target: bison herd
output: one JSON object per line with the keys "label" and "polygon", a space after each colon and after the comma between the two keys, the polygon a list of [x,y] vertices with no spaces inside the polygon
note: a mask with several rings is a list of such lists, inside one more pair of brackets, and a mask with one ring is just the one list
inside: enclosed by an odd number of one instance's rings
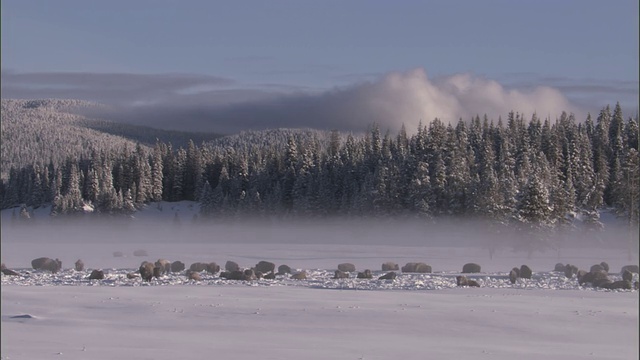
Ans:
{"label": "bison herd", "polygon": [[[231,280],[250,281],[260,279],[274,279],[278,276],[286,276],[294,280],[305,280],[308,274],[304,271],[293,272],[289,266],[283,264],[277,267],[274,263],[267,261],[261,261],[251,268],[242,268],[235,261],[227,261],[223,269],[215,262],[194,262],[187,270],[184,263],[180,261],[170,261],[166,259],[158,259],[155,263],[143,261],[137,271],[126,274],[128,279],[134,279],[139,277],[144,281],[150,282],[154,278],[158,278],[170,273],[180,273],[184,271],[184,275],[190,280],[198,281],[202,280],[201,273],[219,274],[220,278]],[[628,265],[623,267],[620,274],[623,279],[614,281],[609,276],[609,266],[605,261],[590,267],[589,271],[577,269],[576,265],[557,263],[553,271],[563,273],[568,280],[575,278],[581,286],[589,285],[596,288],[611,289],[638,289],[638,280],[633,284],[633,273],[638,273],[638,265]],[[432,273],[432,267],[422,262],[410,262],[401,267],[393,262],[384,262],[380,268],[386,273],[376,279],[381,280],[393,280],[398,276],[397,271],[404,273]],[[369,268],[357,273],[354,263],[339,263],[332,279],[349,279],[354,272],[357,279],[374,279],[373,273]],[[56,258],[41,257],[31,261],[32,269],[56,273],[62,269],[62,262]],[[525,264],[511,269],[507,276],[511,284],[515,284],[519,279],[531,279],[533,274],[531,268]],[[457,286],[480,287],[477,281],[470,279],[465,275],[458,275],[456,279]],[[475,263],[466,263],[462,268],[461,274],[481,273],[481,266]],[[88,279],[93,280],[101,280],[105,278],[103,270],[92,270]],[[19,276],[18,272],[7,268],[2,264],[2,274],[10,276]],[[86,264],[80,259],[75,262],[74,267],[77,272],[84,271]],[[137,256],[147,253],[143,250],[137,250],[133,253]],[[123,256],[118,251],[113,256]]]}

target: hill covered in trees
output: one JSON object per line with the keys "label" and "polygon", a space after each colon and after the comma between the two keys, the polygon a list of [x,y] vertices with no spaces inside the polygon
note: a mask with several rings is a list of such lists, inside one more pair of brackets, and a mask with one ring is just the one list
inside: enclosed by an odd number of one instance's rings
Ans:
{"label": "hill covered in trees", "polygon": [[45,166],[52,162],[57,165],[64,163],[68,157],[75,158],[83,157],[87,158],[93,149],[110,151],[126,147],[133,148],[139,143],[145,147],[153,146],[158,140],[180,146],[186,146],[190,139],[198,143],[219,137],[220,135],[161,130],[152,128],[118,123],[99,119],[89,118],[80,114],[83,109],[103,107],[103,105],[79,100],[61,100],[53,99],[31,100],[19,100],[1,99],[1,134],[2,141],[0,145],[2,178],[7,179],[10,167],[19,168],[31,165]]}
{"label": "hill covered in trees", "polygon": [[[513,225],[532,234],[571,227],[573,217],[580,216],[595,229],[599,227],[598,209],[609,207],[637,223],[639,206],[638,118],[623,118],[621,106],[602,108],[595,121],[589,116],[581,123],[571,114],[563,113],[555,120],[538,118],[535,114],[529,118],[511,111],[504,121],[478,117],[448,125],[437,119],[421,126],[410,136],[404,128],[396,134],[382,133],[375,123],[361,135],[311,130],[286,129],[248,132],[222,138],[197,146],[191,140],[184,148],[159,141],[152,148],[124,141],[117,145],[96,143],[85,149],[91,153],[65,153],[64,160],[13,167],[0,185],[1,207],[30,206],[52,203],[52,215],[79,213],[88,206],[103,214],[131,214],[142,204],[150,202],[191,200],[200,202],[200,216],[203,221],[253,216],[271,218],[390,217],[435,219],[441,217],[460,216],[485,220],[497,228]],[[29,109],[27,101],[19,106]]]}

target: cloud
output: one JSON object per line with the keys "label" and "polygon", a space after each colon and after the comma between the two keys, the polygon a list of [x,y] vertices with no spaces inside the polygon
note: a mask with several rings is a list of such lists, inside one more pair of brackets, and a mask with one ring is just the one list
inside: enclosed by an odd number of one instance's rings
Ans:
{"label": "cloud", "polygon": [[234,80],[224,78],[204,75],[182,74],[143,74],[109,73],[55,72],[25,73],[18,73],[2,70],[2,96],[6,98],[69,98],[94,101],[110,104],[129,105],[137,103],[156,103],[181,94],[199,93],[205,91],[232,85]]}
{"label": "cloud", "polygon": [[558,90],[572,102],[585,111],[596,113],[604,106],[620,102],[623,109],[627,109],[631,112],[638,108],[639,84],[639,80],[627,80],[611,79],[607,80],[591,78],[578,79],[556,76],[541,77],[535,74],[529,73],[504,74],[500,79],[506,88],[527,89],[539,86],[547,86]]}
{"label": "cloud", "polygon": [[[584,109],[574,104],[558,89],[546,86],[506,87],[496,81],[466,73],[430,79],[423,68],[402,72],[392,72],[370,80],[321,92],[310,92],[302,88],[290,89],[273,85],[250,88],[238,87],[232,80],[210,76],[176,75],[81,74],[58,73],[44,74],[10,74],[7,87],[15,92],[20,85],[25,93],[38,91],[24,84],[65,84],[72,89],[61,87],[55,91],[72,95],[80,88],[85,96],[79,98],[102,102],[109,102],[99,96],[105,96],[114,105],[109,112],[92,115],[135,124],[171,129],[233,133],[243,130],[285,127],[306,127],[324,129],[336,129],[359,132],[375,121],[383,129],[397,130],[404,123],[408,131],[415,131],[419,122],[427,123],[436,118],[446,122],[456,122],[460,118],[467,120],[476,115],[487,115],[495,120],[513,110],[531,116],[534,112],[543,118],[549,114],[554,118],[563,111],[572,112],[580,119],[586,114]],[[5,96],[5,77],[3,73],[3,96]],[[114,94],[119,91],[125,94]]]}

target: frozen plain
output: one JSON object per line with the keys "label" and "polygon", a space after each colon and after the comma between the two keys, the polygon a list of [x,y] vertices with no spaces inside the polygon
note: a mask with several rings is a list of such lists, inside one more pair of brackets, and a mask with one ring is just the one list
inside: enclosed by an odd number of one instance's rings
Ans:
{"label": "frozen plain", "polygon": [[[556,262],[571,263],[584,270],[601,261],[608,261],[614,279],[621,266],[637,262],[637,257],[630,262],[625,251],[615,248],[591,250],[566,249],[561,252],[537,253],[531,259],[503,248],[490,260],[487,251],[477,247],[433,245],[386,245],[383,241],[318,244],[311,234],[296,244],[271,230],[253,233],[263,241],[221,241],[146,241],[142,238],[96,240],[81,231],[54,231],[42,224],[27,233],[17,233],[3,226],[2,262],[27,276],[15,277],[2,276],[2,359],[167,359],[232,357],[236,359],[555,359],[638,359],[638,291],[612,291],[582,287],[552,271]],[[222,280],[214,275],[203,275],[203,282],[188,281],[181,275],[166,276],[148,284],[126,278],[125,273],[136,269],[141,261],[160,258],[190,262],[233,260],[248,268],[263,259],[309,272],[309,281],[296,281],[285,278],[244,283]],[[420,275],[404,274],[394,281],[329,279],[339,262],[353,262],[359,271],[369,268],[378,276],[381,263],[387,261],[403,264],[410,261],[424,261],[433,267],[434,274]],[[484,273],[473,275],[481,284],[482,288],[456,288],[454,278],[465,262],[478,262]],[[54,276],[29,269],[30,261],[38,256],[60,257],[66,270]],[[532,266],[534,278],[510,285],[505,275],[512,267],[524,264]],[[80,273],[70,269],[77,258],[82,258],[89,269],[103,269],[108,277],[101,281],[86,280],[89,270]],[[139,247],[148,250],[149,257],[135,257],[130,254]],[[122,251],[127,256],[114,259],[112,251]]]}

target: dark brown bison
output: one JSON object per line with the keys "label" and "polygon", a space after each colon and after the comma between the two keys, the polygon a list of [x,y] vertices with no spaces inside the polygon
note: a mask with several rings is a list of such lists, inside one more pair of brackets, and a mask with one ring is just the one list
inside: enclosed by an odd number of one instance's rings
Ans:
{"label": "dark brown bison", "polygon": [[10,276],[16,276],[20,275],[20,274],[12,270],[5,267],[1,269],[2,274]]}
{"label": "dark brown bison", "polygon": [[621,289],[627,290],[631,290],[633,286],[631,281],[623,280],[618,280],[620,281],[611,282],[607,284],[601,286],[601,287],[612,290]]}
{"label": "dark brown bison", "polygon": [[355,272],[356,270],[356,268],[354,264],[350,263],[342,263],[338,265],[338,270],[345,272]]}
{"label": "dark brown bison", "polygon": [[347,272],[345,272],[338,270],[336,270],[334,274],[333,280],[334,279],[340,279],[349,278],[350,276],[351,275]]}
{"label": "dark brown bison", "polygon": [[185,268],[186,268],[184,263],[180,261],[175,261],[171,263],[171,271],[174,272],[180,272],[185,270]]}
{"label": "dark brown bison", "polygon": [[383,275],[378,278],[380,280],[394,280],[397,276],[397,274],[396,273],[392,271],[393,272],[389,272]]}
{"label": "dark brown bison", "polygon": [[399,270],[399,266],[397,263],[391,262],[386,262],[382,264],[382,271],[395,271]]}
{"label": "dark brown bison", "polygon": [[599,287],[604,284],[612,281],[608,278],[608,274],[603,270],[599,271],[595,271],[589,272],[583,275],[578,277],[578,281],[581,286],[587,283],[591,283],[595,287]]}
{"label": "dark brown bison", "polygon": [[515,268],[511,270],[509,274],[510,283],[513,284],[515,284],[518,277],[518,272],[514,271],[518,268]]}
{"label": "dark brown bison", "polygon": [[557,263],[554,268],[554,271],[559,272],[564,272],[565,270],[565,265],[561,263]]}
{"label": "dark brown bison", "polygon": [[480,286],[475,280],[471,280],[469,279],[465,276],[457,276],[456,279],[457,286],[463,286],[476,287],[480,287]]}
{"label": "dark brown bison", "polygon": [[372,274],[371,270],[367,269],[365,269],[364,272],[358,272],[357,277],[359,279],[372,279]]}
{"label": "dark brown bison", "polygon": [[519,276],[524,279],[531,279],[532,275],[532,271],[531,268],[526,265],[522,265],[520,268],[520,272]]}
{"label": "dark brown bison", "polygon": [[104,279],[105,276],[103,271],[101,270],[93,270],[89,276],[89,279],[92,280],[100,280]]}
{"label": "dark brown bison", "polygon": [[169,260],[165,259],[158,259],[155,263],[155,267],[157,267],[160,269],[160,273],[162,274],[166,274],[170,272],[171,270],[171,263]]}
{"label": "dark brown bison", "polygon": [[255,274],[252,269],[248,269],[244,271],[239,270],[231,271],[225,271],[220,273],[220,277],[225,279],[232,280],[237,280],[244,281],[255,280],[256,278]]}
{"label": "dark brown bison", "polygon": [[201,272],[206,270],[208,264],[200,262],[197,262],[192,264],[191,265],[189,269],[189,270],[195,272]]}
{"label": "dark brown bison", "polygon": [[402,268],[402,272],[413,273],[430,273],[433,271],[432,270],[431,266],[421,262],[410,262],[403,266]]}
{"label": "dark brown bison", "polygon": [[153,277],[158,278],[160,278],[162,275],[162,271],[163,271],[160,267],[154,266],[153,271]]}
{"label": "dark brown bison", "polygon": [[32,266],[35,270],[46,270],[51,272],[56,273],[62,269],[62,262],[58,259],[53,260],[53,259],[45,257],[35,259],[31,262]]}
{"label": "dark brown bison", "polygon": [[468,263],[463,266],[462,273],[477,273],[481,272],[481,266],[475,263]]}
{"label": "dark brown bison", "polygon": [[225,264],[225,270],[230,272],[235,271],[239,271],[240,269],[240,267],[236,262],[232,261],[227,261]]}
{"label": "dark brown bison", "polygon": [[141,257],[148,256],[148,252],[147,251],[142,249],[138,249],[133,252],[133,255],[137,257]]}
{"label": "dark brown bison", "polygon": [[213,262],[209,263],[208,263],[205,269],[208,273],[214,274],[219,272],[220,271],[220,267],[217,263]]}
{"label": "dark brown bison", "polygon": [[266,274],[270,272],[275,272],[275,264],[271,262],[265,261],[260,261],[259,263],[255,265],[255,270],[258,271],[263,272],[261,273]]}
{"label": "dark brown bison", "polygon": [[150,262],[144,261],[141,265],[139,269],[140,275],[142,279],[148,282],[150,282],[154,274],[155,265],[154,264]]}
{"label": "dark brown bison", "polygon": [[78,271],[83,271],[85,266],[84,262],[80,259],[78,259],[75,263],[75,270]]}
{"label": "dark brown bison", "polygon": [[578,273],[578,269],[576,266],[568,264],[565,265],[564,273],[567,278],[572,278],[574,274],[576,274]]}
{"label": "dark brown bison", "polygon": [[0,266],[0,272],[1,270],[2,274],[12,276],[19,275],[18,273],[12,270],[7,268],[3,262]]}
{"label": "dark brown bison", "polygon": [[287,265],[283,264],[278,267],[278,273],[279,275],[290,274],[291,272],[291,268]]}

